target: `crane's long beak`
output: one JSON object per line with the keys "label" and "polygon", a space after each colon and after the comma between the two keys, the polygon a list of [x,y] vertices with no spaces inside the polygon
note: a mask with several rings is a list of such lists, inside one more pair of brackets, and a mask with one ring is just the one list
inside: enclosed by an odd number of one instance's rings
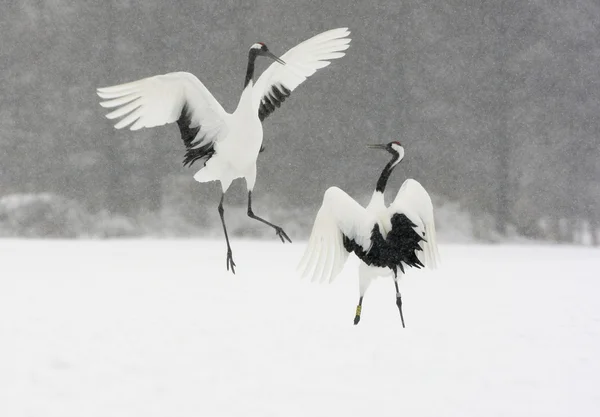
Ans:
{"label": "crane's long beak", "polygon": [[387,145],[383,144],[370,144],[366,146],[371,149],[387,149]]}
{"label": "crane's long beak", "polygon": [[268,57],[283,65],[287,64],[286,63],[278,57],[270,52],[271,51],[267,51],[263,53]]}

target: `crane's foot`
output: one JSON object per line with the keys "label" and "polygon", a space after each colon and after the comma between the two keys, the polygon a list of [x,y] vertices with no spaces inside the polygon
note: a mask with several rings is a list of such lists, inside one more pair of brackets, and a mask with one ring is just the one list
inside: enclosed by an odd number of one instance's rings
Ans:
{"label": "crane's foot", "polygon": [[354,320],[354,325],[357,325],[359,323],[361,316],[361,305],[358,305],[356,309],[356,314]]}
{"label": "crane's foot", "polygon": [[402,300],[400,294],[397,294],[397,296],[396,303],[399,310],[399,312],[402,324],[402,327],[405,328],[405,324],[403,316],[402,307]]}
{"label": "crane's foot", "polygon": [[232,253],[231,249],[228,249],[227,256],[227,270],[229,271],[230,267],[233,274],[235,274],[235,267],[236,265],[234,261],[233,260]]}
{"label": "crane's foot", "polygon": [[274,226],[277,235],[280,239],[284,244],[286,239],[289,243],[293,242],[291,240],[282,228],[278,226]]}

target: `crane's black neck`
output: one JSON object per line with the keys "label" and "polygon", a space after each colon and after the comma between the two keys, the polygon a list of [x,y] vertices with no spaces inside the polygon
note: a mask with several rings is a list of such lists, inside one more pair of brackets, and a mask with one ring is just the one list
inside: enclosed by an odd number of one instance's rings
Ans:
{"label": "crane's black neck", "polygon": [[376,187],[376,191],[383,193],[387,184],[389,178],[392,172],[397,164],[397,161],[399,157],[399,153],[394,153],[394,157],[384,168],[377,182]]}
{"label": "crane's black neck", "polygon": [[244,85],[245,89],[253,78],[255,66],[255,61],[258,54],[257,55],[257,50],[253,49],[250,49],[248,57],[248,62],[246,75]]}

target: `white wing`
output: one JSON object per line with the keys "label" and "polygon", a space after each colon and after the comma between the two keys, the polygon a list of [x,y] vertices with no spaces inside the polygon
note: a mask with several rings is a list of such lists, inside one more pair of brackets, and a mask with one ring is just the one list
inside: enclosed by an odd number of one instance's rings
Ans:
{"label": "white wing", "polygon": [[[229,115],[198,78],[188,72],[176,72],[147,78],[125,84],[97,89],[97,93],[101,98],[107,100],[100,103],[103,108],[117,108],[105,116],[110,119],[115,119],[123,117],[114,127],[118,129],[131,125],[130,130],[136,130],[145,127],[149,128],[177,121],[183,137],[186,129],[197,128],[194,132],[194,137],[203,138],[201,143],[206,143],[226,134],[226,120]],[[196,142],[194,146],[202,144]]]}
{"label": "white wing", "polygon": [[262,120],[274,111],[291,93],[295,89],[310,76],[314,74],[318,69],[323,68],[330,64],[329,60],[340,58],[345,55],[344,51],[349,48],[350,38],[346,38],[350,33],[347,28],[338,28],[321,33],[295,46],[280,57],[286,64],[273,63],[259,77],[253,89],[253,106],[259,113],[260,120]]}
{"label": "white wing", "polygon": [[353,240],[367,252],[370,248],[370,235],[376,221],[374,216],[342,190],[336,187],[330,187],[324,194],[323,203],[317,214],[309,240],[303,256],[298,266],[301,276],[309,278],[314,281],[323,281],[330,282],[341,272],[348,255],[343,243],[343,234]]}
{"label": "white wing", "polygon": [[422,253],[418,253],[419,258],[424,265],[431,269],[435,269],[439,263],[439,254],[436,240],[436,236],[433,207],[430,196],[420,183],[413,179],[407,179],[402,185],[388,211],[390,218],[397,213],[404,213],[417,227],[419,233],[425,233],[424,237],[426,241],[419,243],[423,249]]}

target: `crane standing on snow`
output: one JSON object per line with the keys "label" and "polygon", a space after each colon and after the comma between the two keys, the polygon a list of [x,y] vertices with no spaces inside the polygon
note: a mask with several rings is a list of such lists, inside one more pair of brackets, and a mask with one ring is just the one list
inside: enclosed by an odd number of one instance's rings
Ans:
{"label": "crane standing on snow", "polygon": [[[221,181],[222,195],[218,208],[227,244],[227,269],[235,273],[235,266],[225,224],[223,204],[225,194],[234,179],[245,178],[248,191],[248,216],[272,227],[283,242],[291,241],[283,229],[254,214],[251,201],[256,178],[256,162],[259,153],[262,149],[263,131],[261,122],[277,108],[290,95],[293,90],[319,69],[328,66],[330,60],[342,57],[350,42],[348,28],[338,28],[317,35],[295,46],[279,58],[271,53],[264,43],[255,43],[249,50],[244,86],[237,108],[233,113],[227,113],[199,79],[190,73],[178,72],[155,76],[124,84],[97,89],[97,93],[104,101],[100,103],[104,108],[117,108],[106,115],[108,119],[122,118],[114,127],[118,129],[129,126],[132,131],[177,122],[182,138],[187,150],[184,160],[184,166],[200,160],[203,166],[193,177],[199,182]],[[254,85],[253,80],[255,61],[258,56],[265,56],[277,61],[267,68]]]}
{"label": "crane standing on snow", "polygon": [[384,168],[377,182],[376,188],[368,205],[365,209],[338,187],[331,187],[325,191],[322,205],[317,214],[308,244],[299,266],[302,275],[318,281],[331,281],[340,273],[349,254],[353,251],[361,261],[359,268],[359,300],[354,321],[355,326],[360,321],[363,297],[371,282],[375,277],[393,272],[396,291],[396,302],[403,326],[402,300],[398,287],[398,268],[403,273],[406,266],[419,268],[426,266],[432,269],[436,267],[439,257],[437,246],[432,202],[426,190],[414,179],[406,179],[392,204],[388,208],[384,202],[384,191],[389,177],[393,170],[404,157],[404,149],[400,142],[395,141],[384,145],[369,145],[370,148],[384,149],[392,154],[392,159]]}

